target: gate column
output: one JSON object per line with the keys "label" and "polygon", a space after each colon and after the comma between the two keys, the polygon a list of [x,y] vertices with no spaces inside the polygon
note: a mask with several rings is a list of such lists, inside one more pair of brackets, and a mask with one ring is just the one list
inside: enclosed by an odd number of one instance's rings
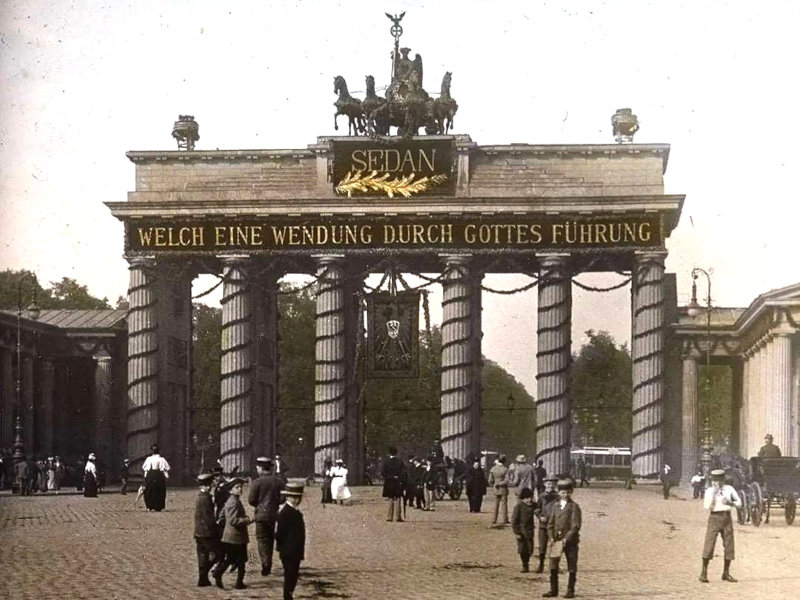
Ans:
{"label": "gate column", "polygon": [[663,458],[664,382],[664,294],[663,285],[665,252],[643,252],[636,255],[632,284],[632,364],[633,386],[632,435],[632,477],[655,478],[659,476]]}
{"label": "gate column", "polygon": [[475,435],[479,428],[473,408],[475,400],[475,359],[472,349],[475,339],[473,311],[475,304],[473,297],[475,289],[469,270],[470,257],[466,255],[443,255],[446,265],[443,280],[441,370],[441,442],[445,456],[464,460],[470,453],[480,450],[475,445]]}
{"label": "gate column", "polygon": [[537,370],[536,429],[537,459],[544,460],[544,466],[550,474],[568,474],[571,425],[571,402],[569,386],[571,355],[571,279],[567,270],[568,254],[540,256],[538,295],[537,342]]}
{"label": "gate column", "polygon": [[223,267],[221,364],[220,445],[221,461],[226,472],[238,466],[239,471],[249,472],[252,467],[252,363],[251,357],[252,335],[252,317],[250,287],[249,258],[245,256],[221,256]]}
{"label": "gate column", "polygon": [[346,428],[345,417],[346,368],[345,363],[345,303],[343,261],[345,255],[316,255],[318,282],[316,300],[315,351],[315,410],[314,471],[322,474],[324,458],[329,455],[332,459],[346,458],[345,437]]}
{"label": "gate column", "polygon": [[686,355],[683,359],[682,427],[682,459],[681,472],[683,480],[690,481],[698,464],[698,367],[696,358]]}

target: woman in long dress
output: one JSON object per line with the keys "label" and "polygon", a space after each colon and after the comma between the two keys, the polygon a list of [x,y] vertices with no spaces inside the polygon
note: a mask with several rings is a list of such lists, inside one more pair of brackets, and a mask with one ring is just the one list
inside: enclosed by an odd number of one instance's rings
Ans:
{"label": "woman in long dress", "polygon": [[84,469],[83,487],[84,493],[84,497],[89,497],[93,498],[97,497],[98,486],[97,485],[97,475],[95,463],[96,458],[94,453],[89,453]]}
{"label": "woman in long dress", "polygon": [[335,465],[331,470],[331,493],[333,500],[343,504],[345,500],[349,500],[351,498],[351,494],[347,485],[347,479],[348,469],[345,467],[342,459],[337,459]]}
{"label": "woman in long dress", "polygon": [[145,459],[142,467],[144,474],[144,495],[145,505],[149,511],[160,511],[164,509],[166,496],[166,485],[170,467],[167,461],[160,455],[158,445],[151,445],[151,455]]}
{"label": "woman in long dress", "polygon": [[333,502],[331,486],[332,479],[331,472],[333,468],[333,460],[328,456],[326,456],[323,465],[322,495],[321,502],[325,504]]}

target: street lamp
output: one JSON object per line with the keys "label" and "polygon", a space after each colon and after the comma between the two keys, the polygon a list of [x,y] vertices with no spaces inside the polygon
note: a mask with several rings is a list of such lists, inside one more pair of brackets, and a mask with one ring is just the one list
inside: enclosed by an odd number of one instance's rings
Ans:
{"label": "street lamp", "polygon": [[18,282],[17,291],[17,322],[16,353],[17,359],[16,382],[16,411],[15,436],[13,447],[13,459],[15,463],[25,459],[25,455],[22,422],[22,409],[21,386],[22,380],[21,337],[21,320],[23,311],[22,292],[22,286],[26,278],[30,277],[33,281],[32,301],[26,310],[27,317],[33,320],[38,320],[41,311],[36,302],[38,283],[36,276],[32,272],[24,271]]}
{"label": "street lamp", "polygon": [[701,460],[704,474],[708,477],[712,456],[711,458],[712,445],[710,419],[711,405],[711,375],[710,370],[711,342],[711,318],[712,306],[710,274],[703,269],[694,267],[691,273],[693,279],[692,288],[692,297],[687,309],[687,314],[692,317],[699,315],[702,309],[697,300],[697,279],[700,274],[704,275],[707,281],[706,314],[706,363],[704,389],[705,387],[704,419],[702,437],[702,453]]}
{"label": "street lamp", "polygon": [[192,434],[192,441],[196,451],[200,450],[200,473],[205,473],[205,454],[207,449],[211,448],[214,444],[214,437],[209,433],[205,439],[201,441],[197,433]]}

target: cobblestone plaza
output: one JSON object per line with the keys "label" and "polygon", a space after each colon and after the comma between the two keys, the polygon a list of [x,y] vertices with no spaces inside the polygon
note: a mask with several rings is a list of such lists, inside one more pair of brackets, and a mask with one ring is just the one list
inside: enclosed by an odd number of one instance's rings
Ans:
{"label": "cobblestone plaza", "polygon": [[[165,512],[148,514],[133,495],[102,494],[96,500],[75,494],[23,497],[0,496],[0,563],[4,566],[0,597],[13,599],[134,598],[138,600],[214,598],[281,598],[281,569],[269,577],[260,577],[256,559],[248,564],[247,590],[196,588],[196,567],[192,532],[195,490],[169,489]],[[308,530],[308,542],[296,598],[483,599],[493,597],[512,599],[537,598],[548,589],[548,575],[522,574],[511,529],[489,527],[491,502],[484,502],[482,515],[468,513],[466,500],[439,502],[434,513],[408,509],[406,523],[387,523],[379,486],[353,488],[355,502],[350,506],[321,506],[318,488],[308,488],[302,506]],[[697,582],[706,518],[700,501],[692,501],[689,489],[675,488],[669,501],[662,500],[657,486],[640,486],[632,491],[595,485],[574,492],[583,512],[577,596],[587,598],[632,598],[695,599],[705,595],[777,600],[800,597],[800,575],[797,570],[800,526],[786,526],[782,511],[774,511],[771,524],[736,526],[736,558],[731,569],[739,584],[721,582],[722,549],[720,540],[710,568],[710,584]],[[232,585],[234,576],[225,576],[226,584]],[[255,551],[254,539],[249,546],[251,557]]]}

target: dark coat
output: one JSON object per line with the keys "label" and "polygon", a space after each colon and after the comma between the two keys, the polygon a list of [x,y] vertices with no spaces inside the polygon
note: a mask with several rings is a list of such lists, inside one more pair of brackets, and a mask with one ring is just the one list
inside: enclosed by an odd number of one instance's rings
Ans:
{"label": "dark coat", "polygon": [[194,529],[194,538],[216,538],[218,534],[214,513],[213,502],[210,493],[200,491],[196,500],[194,520],[195,524]]}
{"label": "dark coat", "polygon": [[394,456],[389,458],[383,463],[382,474],[384,481],[382,495],[385,498],[394,498],[401,497],[406,477],[406,471],[405,466],[400,458]]}
{"label": "dark coat", "polygon": [[512,529],[515,535],[521,535],[532,540],[534,532],[534,505],[529,505],[520,501],[514,507],[511,520]]}
{"label": "dark coat", "polygon": [[464,476],[465,487],[466,495],[469,497],[481,497],[485,495],[487,490],[487,481],[483,469],[479,468],[469,467]]}
{"label": "dark coat", "polygon": [[248,501],[249,505],[255,507],[255,521],[265,522],[276,520],[281,492],[284,488],[284,480],[277,476],[272,474],[264,474],[255,479],[250,486],[248,497]]}
{"label": "dark coat", "polygon": [[559,499],[558,492],[546,492],[541,494],[534,506],[534,513],[539,520],[546,525],[549,517],[549,511],[552,506],[553,502]]}
{"label": "dark coat", "polygon": [[556,500],[549,508],[549,515],[547,524],[548,534],[551,540],[563,540],[566,545],[578,545],[580,540],[579,535],[582,521],[581,510],[578,504],[570,499],[562,510],[560,504],[560,500]]}
{"label": "dark coat", "polygon": [[275,538],[278,551],[282,559],[291,560],[304,560],[305,536],[305,527],[303,515],[300,511],[287,502],[283,505],[278,514]]}
{"label": "dark coat", "polygon": [[226,502],[224,508],[225,524],[221,540],[222,542],[232,544],[248,544],[249,538],[247,527],[250,521],[246,514],[244,507],[237,496],[231,495]]}

